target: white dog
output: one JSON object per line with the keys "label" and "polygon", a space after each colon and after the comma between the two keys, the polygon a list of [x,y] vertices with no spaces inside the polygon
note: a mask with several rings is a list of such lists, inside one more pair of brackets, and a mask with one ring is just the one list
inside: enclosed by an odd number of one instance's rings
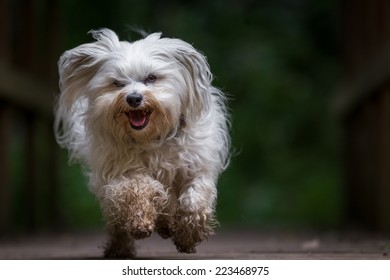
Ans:
{"label": "white dog", "polygon": [[136,42],[119,41],[117,35],[111,30],[104,29],[90,32],[97,41],[81,45],[64,53],[59,60],[60,87],[61,91],[56,109],[55,131],[58,143],[70,150],[72,158],[82,162],[87,168],[91,188],[99,200],[110,237],[105,249],[105,258],[129,258],[135,255],[134,240],[149,237],[154,230],[165,238],[171,238],[179,252],[196,253],[195,246],[212,234],[215,224],[216,182],[219,175],[227,165],[229,156],[229,142],[227,112],[223,93],[211,85],[212,76],[205,58],[189,44],[179,39],[160,38],[161,33],[154,33]]}

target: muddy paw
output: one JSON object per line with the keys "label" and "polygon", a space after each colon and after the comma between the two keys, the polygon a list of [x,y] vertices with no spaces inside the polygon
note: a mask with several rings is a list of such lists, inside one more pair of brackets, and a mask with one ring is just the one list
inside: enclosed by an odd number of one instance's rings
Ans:
{"label": "muddy paw", "polygon": [[153,226],[149,225],[150,226],[138,226],[132,227],[131,231],[130,229],[130,234],[133,238],[137,240],[146,238],[150,237],[153,231]]}
{"label": "muddy paw", "polygon": [[196,250],[195,245],[182,244],[179,242],[174,240],[173,242],[176,247],[177,251],[181,253],[194,254],[196,253]]}
{"label": "muddy paw", "polygon": [[184,253],[196,253],[196,249],[195,247],[205,240],[214,233],[212,225],[213,225],[213,220],[212,216],[206,213],[201,212],[195,213],[190,213],[183,211],[178,211],[175,217],[174,233],[173,234],[172,240],[178,251]]}

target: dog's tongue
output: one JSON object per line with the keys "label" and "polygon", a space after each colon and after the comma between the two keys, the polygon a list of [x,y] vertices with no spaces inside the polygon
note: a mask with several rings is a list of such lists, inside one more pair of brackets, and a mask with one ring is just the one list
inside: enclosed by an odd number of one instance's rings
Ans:
{"label": "dog's tongue", "polygon": [[130,112],[129,117],[131,125],[135,127],[140,127],[144,125],[147,119],[147,117],[145,111],[141,110],[133,110],[131,111]]}

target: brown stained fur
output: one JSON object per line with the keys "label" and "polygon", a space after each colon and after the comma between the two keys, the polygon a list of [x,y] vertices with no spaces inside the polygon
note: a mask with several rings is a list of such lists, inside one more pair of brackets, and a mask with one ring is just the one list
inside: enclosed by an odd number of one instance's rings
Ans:
{"label": "brown stained fur", "polygon": [[130,124],[128,118],[124,113],[129,110],[129,108],[126,102],[125,93],[120,94],[114,99],[113,106],[114,110],[113,115],[116,125],[119,125],[119,129],[124,128],[125,133],[126,131],[125,140],[129,135],[135,142],[140,143],[149,142],[157,139],[164,138],[171,130],[171,126],[173,122],[172,117],[166,109],[164,109],[151,93],[145,91],[144,95],[145,105],[136,108],[140,110],[147,109],[151,112],[149,123],[148,126],[140,131],[135,130],[130,128]]}
{"label": "brown stained fur", "polygon": [[202,241],[207,240],[208,236],[213,235],[214,233],[214,228],[217,223],[211,213],[204,212],[194,213],[189,213],[179,209],[175,215],[175,222],[174,224],[172,240],[176,247],[179,252],[186,253],[196,253],[196,246],[200,244]]}
{"label": "brown stained fur", "polygon": [[112,185],[104,186],[102,191],[98,194],[100,200],[104,215],[109,225],[129,233],[133,238],[138,239],[144,238],[150,236],[154,228],[154,224],[158,216],[162,211],[167,200],[167,194],[160,183],[147,176],[130,179],[119,180],[118,185]]}
{"label": "brown stained fur", "polygon": [[208,238],[208,236],[214,233],[214,229],[215,221],[211,212],[206,211],[195,213],[190,213],[183,210],[176,210],[176,213],[172,214],[172,208],[176,205],[169,205],[168,193],[159,182],[146,175],[130,179],[123,179],[119,181],[117,185],[110,185],[103,187],[98,195],[107,225],[110,239],[105,247],[104,256],[108,258],[131,258],[135,256],[134,240],[147,238],[155,231],[164,238],[171,238],[176,247],[179,252],[190,253],[195,253],[197,245]]}

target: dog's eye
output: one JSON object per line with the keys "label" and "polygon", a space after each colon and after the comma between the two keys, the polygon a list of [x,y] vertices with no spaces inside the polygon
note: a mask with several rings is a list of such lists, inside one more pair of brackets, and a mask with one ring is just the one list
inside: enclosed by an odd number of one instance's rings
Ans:
{"label": "dog's eye", "polygon": [[117,88],[123,88],[126,84],[123,82],[115,80],[113,83]]}
{"label": "dog's eye", "polygon": [[153,83],[156,82],[157,78],[155,75],[149,75],[144,81],[145,84],[149,83]]}

